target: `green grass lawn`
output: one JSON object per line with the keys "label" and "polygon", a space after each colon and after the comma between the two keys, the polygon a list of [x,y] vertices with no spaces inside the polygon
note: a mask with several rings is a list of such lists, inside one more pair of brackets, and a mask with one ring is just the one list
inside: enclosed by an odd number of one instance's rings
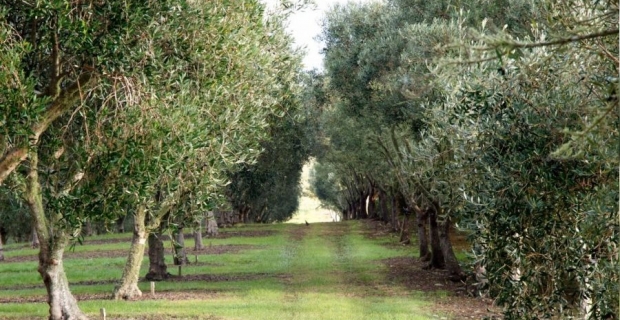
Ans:
{"label": "green grass lawn", "polygon": [[[76,246],[74,252],[67,253],[65,265],[73,293],[80,299],[79,306],[94,319],[100,319],[99,310],[105,308],[109,319],[163,319],[172,318],[213,319],[434,319],[431,310],[433,302],[419,292],[413,292],[398,284],[386,280],[386,267],[380,260],[413,254],[413,248],[384,245],[396,239],[388,237],[373,239],[362,236],[362,221],[334,223],[248,225],[221,231],[225,232],[269,230],[268,235],[249,237],[240,235],[221,239],[204,239],[207,246],[240,246],[241,250],[218,254],[192,254],[193,240],[186,241],[191,262],[198,261],[183,268],[183,276],[210,275],[214,281],[168,281],[156,283],[156,296],[151,298],[149,282],[139,283],[145,297],[136,301],[114,301],[106,299],[120,276],[125,256],[100,257],[102,251],[126,252],[129,247],[129,234],[87,238],[83,246]],[[16,247],[5,253],[9,257],[35,256],[31,261],[0,263],[0,302],[0,319],[45,318],[49,307],[43,302],[28,302],[35,298],[44,301],[45,290],[36,271],[36,250]],[[127,241],[100,243],[92,240],[128,239]],[[148,260],[145,256],[141,273],[146,274]],[[176,274],[177,268],[169,264],[169,272]],[[24,301],[7,303],[8,299]]]}

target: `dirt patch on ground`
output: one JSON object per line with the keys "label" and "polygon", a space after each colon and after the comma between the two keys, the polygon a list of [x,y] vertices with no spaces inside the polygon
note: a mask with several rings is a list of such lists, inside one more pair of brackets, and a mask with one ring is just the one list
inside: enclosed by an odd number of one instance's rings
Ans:
{"label": "dirt patch on ground", "polygon": [[[186,248],[188,256],[191,260],[192,256],[199,254],[199,255],[212,254],[221,254],[236,253],[243,250],[249,250],[258,248],[260,246],[250,245],[235,245],[232,244],[228,245],[206,245],[203,249],[197,250]],[[128,250],[93,250],[95,251],[79,252],[73,252],[69,251],[64,253],[64,259],[77,259],[100,258],[107,258],[126,257],[128,253]],[[25,256],[8,257],[3,261],[10,262],[15,262],[38,261],[38,255]],[[172,254],[172,250],[169,248],[165,249],[166,254]],[[148,247],[143,254],[148,255]]]}
{"label": "dirt patch on ground", "polygon": [[[404,285],[408,290],[432,293],[428,295],[434,303],[429,313],[438,313],[447,314],[454,319],[480,319],[486,317],[492,319],[501,319],[501,312],[498,307],[494,306],[492,300],[469,296],[467,286],[461,282],[456,283],[448,280],[448,273],[444,270],[433,269],[429,270],[424,269],[428,263],[413,257],[397,257],[381,261],[388,269],[387,281]],[[381,221],[369,220],[364,225],[362,233],[368,238],[375,239],[396,236],[390,225]],[[461,232],[452,232],[450,239],[456,252],[470,249],[466,234]],[[390,246],[403,246],[395,240]],[[415,234],[412,234],[412,239],[415,245]]]}
{"label": "dirt patch on ground", "polygon": [[[276,231],[270,230],[241,230],[239,231],[232,231],[220,232],[217,236],[213,237],[217,239],[222,239],[234,237],[265,237],[273,235],[277,233]],[[210,238],[206,238],[204,239],[208,239]]]}
{"label": "dirt patch on ground", "polygon": [[[166,300],[170,301],[183,300],[202,300],[211,299],[216,297],[222,292],[203,290],[186,290],[182,291],[156,291],[154,296],[149,293],[151,292],[143,292],[143,296],[133,299],[137,301],[156,300]],[[37,296],[31,296],[23,298],[12,298],[8,297],[0,298],[0,303],[46,303],[48,298],[44,295]],[[100,293],[96,294],[75,294],[74,296],[78,301],[99,300],[111,300],[113,297],[111,293]]]}
{"label": "dirt patch on ground", "polygon": [[[172,275],[164,282],[191,282],[202,281],[206,282],[245,281],[256,280],[266,278],[288,279],[291,275],[283,274],[257,273],[253,274],[197,274],[180,276]],[[213,298],[222,293],[222,291],[210,290],[195,290],[173,291],[156,291],[155,297],[148,292],[143,292],[143,295],[135,300],[197,300]],[[16,303],[39,302],[47,302],[47,297],[43,295],[20,297],[0,297],[0,303]],[[100,293],[96,294],[77,294],[75,296],[78,301],[95,300],[107,300],[112,299],[112,293]],[[118,280],[106,280],[104,281],[92,281],[72,282],[70,286],[79,285],[90,285],[113,284],[118,282]],[[43,284],[32,286],[19,286],[14,289],[23,289],[44,288]],[[147,281],[141,278],[142,283]],[[7,291],[7,288],[2,289]]]}
{"label": "dirt patch on ground", "polygon": [[309,227],[311,227],[311,225],[302,225],[300,224],[290,228],[289,234],[289,238],[292,240],[296,241],[300,241],[305,237]]}
{"label": "dirt patch on ground", "polygon": [[180,276],[172,276],[165,281],[170,282],[181,282],[200,281],[211,282],[234,281],[245,281],[261,279],[268,278],[280,278],[284,279],[288,276],[269,273],[252,273],[250,274],[203,274],[187,275],[179,277]]}
{"label": "dirt patch on ground", "polygon": [[[427,263],[412,257],[397,257],[388,259],[382,261],[389,270],[387,277],[388,282],[404,285],[408,289],[414,291],[420,291],[426,293],[432,293],[429,297],[437,296],[434,298],[429,298],[435,303],[431,308],[430,312],[435,312],[448,314],[455,319],[480,319],[486,317],[493,319],[501,319],[501,313],[499,309],[493,305],[491,300],[468,296],[465,284],[460,282],[456,283],[448,280],[448,273],[444,270],[432,269],[434,270],[424,270]],[[442,293],[443,292],[447,293],[447,297]]]}
{"label": "dirt patch on ground", "polygon": [[[203,241],[210,239],[224,239],[234,237],[263,237],[270,236],[276,233],[276,231],[270,230],[237,230],[235,231],[224,231],[213,237],[203,236]],[[119,243],[123,242],[130,243],[132,239],[131,235],[127,233],[127,237],[123,237],[111,239],[103,239],[97,240],[85,238],[83,243],[89,245],[104,244]],[[194,239],[194,234],[192,233],[184,233],[184,239]],[[169,235],[162,235],[162,241],[169,241],[170,239]]]}
{"label": "dirt patch on ground", "polygon": [[395,234],[392,229],[390,224],[382,221],[367,219],[363,225],[362,234],[368,238],[372,239],[376,239],[380,238],[389,237]]}

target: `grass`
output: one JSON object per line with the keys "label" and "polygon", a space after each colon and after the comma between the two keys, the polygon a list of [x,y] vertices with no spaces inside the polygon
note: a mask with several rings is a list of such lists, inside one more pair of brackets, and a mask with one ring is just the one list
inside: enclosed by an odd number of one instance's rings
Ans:
{"label": "grass", "polygon": [[[150,298],[148,282],[138,284],[145,294],[145,298],[137,301],[113,301],[105,299],[90,298],[79,302],[80,308],[94,319],[98,317],[100,308],[105,308],[109,319],[145,318],[152,319],[182,318],[203,319],[360,319],[429,319],[431,302],[419,293],[410,291],[396,283],[387,283],[385,266],[379,261],[386,258],[411,255],[411,248],[382,245],[394,240],[390,238],[368,239],[361,234],[361,222],[351,221],[338,223],[284,224],[256,226],[249,225],[222,231],[226,232],[271,230],[269,235],[254,237],[232,237],[220,239],[205,239],[206,246],[243,245],[242,250],[222,254],[198,255],[199,264],[191,264],[183,268],[183,275],[208,275],[228,277],[228,281],[169,281],[156,283],[156,298]],[[90,237],[84,245],[75,247],[75,256],[67,255],[65,266],[73,294],[79,297],[92,294],[109,295],[120,276],[125,257],[88,257],[89,253],[108,250],[126,252],[129,246],[129,234],[92,238],[98,240],[127,239],[127,242],[89,244]],[[0,263],[0,302],[9,298],[25,300],[12,303],[0,303],[0,319],[25,319],[46,317],[48,308],[45,302],[27,302],[37,297],[43,301],[46,294],[36,270],[36,261]],[[16,246],[10,252],[12,257],[37,255],[33,250]],[[148,259],[144,259],[141,274],[146,274]],[[194,243],[189,238],[185,246],[192,248]],[[169,271],[175,275],[176,267],[169,265]],[[195,259],[190,248],[190,262]]]}

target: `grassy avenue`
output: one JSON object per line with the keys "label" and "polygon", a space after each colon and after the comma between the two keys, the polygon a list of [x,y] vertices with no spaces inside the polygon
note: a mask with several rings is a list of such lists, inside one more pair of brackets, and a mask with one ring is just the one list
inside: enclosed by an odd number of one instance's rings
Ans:
{"label": "grassy avenue", "polygon": [[[177,268],[169,263],[170,280],[156,283],[155,296],[151,295],[149,282],[141,281],[140,287],[144,295],[136,301],[109,301],[115,283],[119,280],[129,242],[130,234],[116,234],[87,238],[84,245],[75,245],[74,250],[66,253],[65,265],[74,295],[78,298],[80,307],[93,319],[100,319],[100,309],[105,307],[108,319],[369,319],[443,319],[458,318],[449,310],[435,308],[450,299],[439,282],[435,291],[413,289],[405,284],[404,278],[390,270],[390,261],[401,259],[415,260],[413,248],[396,245],[396,238],[386,233],[377,234],[369,222],[350,221],[337,223],[250,225],[221,230],[219,238],[206,239],[206,249],[199,251],[189,249],[191,263],[183,268],[179,278]],[[13,244],[6,247],[6,261],[0,264],[0,318],[19,319],[46,318],[45,290],[36,271],[36,250],[28,248],[25,244]],[[186,247],[193,248],[193,239],[187,239]],[[142,275],[148,267],[146,258],[142,267]]]}

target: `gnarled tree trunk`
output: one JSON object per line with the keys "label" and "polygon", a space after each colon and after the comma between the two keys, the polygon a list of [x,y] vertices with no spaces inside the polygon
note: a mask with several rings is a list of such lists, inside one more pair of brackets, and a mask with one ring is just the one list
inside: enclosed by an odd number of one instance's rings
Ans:
{"label": "gnarled tree trunk", "polygon": [[0,242],[1,240],[3,244],[6,244],[8,240],[8,234],[6,230],[3,226],[0,226]]}
{"label": "gnarled tree trunk", "polygon": [[[201,216],[199,220],[197,222],[194,228],[194,233],[193,231],[195,243],[194,248],[195,251],[203,249],[204,247],[202,235],[202,226],[203,216]],[[213,215],[213,212],[210,213]]]}
{"label": "gnarled tree trunk", "polygon": [[183,226],[179,226],[172,234],[174,241],[173,240],[174,256],[173,261],[175,265],[185,265],[189,263],[184,245],[184,235],[183,230],[184,230]]}
{"label": "gnarled tree trunk", "polygon": [[374,193],[371,192],[369,196],[367,198],[367,206],[366,210],[368,215],[368,218],[373,219],[377,218],[378,216],[376,212],[376,203],[374,199]]}
{"label": "gnarled tree trunk", "polygon": [[448,272],[450,280],[455,281],[459,281],[464,279],[465,277],[454,253],[449,236],[449,232],[451,227],[451,223],[449,218],[448,218],[440,224],[439,233],[440,244],[445,264],[445,267]]}
{"label": "gnarled tree trunk", "polygon": [[196,251],[200,250],[204,248],[204,245],[202,235],[201,227],[198,227],[198,229],[194,230],[194,237],[195,241],[194,250]]}
{"label": "gnarled tree trunk", "polygon": [[34,222],[32,226],[31,239],[31,246],[34,250],[34,248],[39,248],[40,244],[36,229],[36,226]]}
{"label": "gnarled tree trunk", "polygon": [[428,220],[428,215],[427,211],[421,210],[418,208],[416,209],[417,223],[417,228],[420,257],[421,261],[429,261],[431,258],[431,252],[429,251],[428,234],[427,230]]}
{"label": "gnarled tree trunk", "polygon": [[137,284],[139,279],[139,275],[140,269],[144,255],[147,233],[145,225],[145,221],[146,211],[144,206],[139,206],[135,215],[133,236],[128,258],[125,265],[121,279],[121,283],[115,287],[113,298],[116,300],[122,299],[129,300],[142,296],[142,293]]}
{"label": "gnarled tree trunk", "polygon": [[390,209],[389,211],[388,204],[388,200],[387,195],[384,191],[379,191],[379,202],[381,213],[382,220],[386,223],[390,222],[391,218]]}
{"label": "gnarled tree trunk", "polygon": [[[116,226],[116,232],[119,233],[124,233],[125,231],[125,227],[124,227],[126,216],[127,215],[123,215],[123,216],[118,218],[115,222]],[[135,226],[135,223],[134,224]]]}
{"label": "gnarled tree trunk", "polygon": [[409,214],[405,214],[403,220],[401,230],[400,239],[400,243],[405,244],[410,244],[410,240],[409,223]]}
{"label": "gnarled tree trunk", "polygon": [[148,281],[161,281],[166,279],[170,276],[167,271],[167,266],[165,263],[165,254],[164,245],[162,239],[162,233],[160,228],[156,232],[149,234],[148,238],[148,242],[149,270],[145,277]]}
{"label": "gnarled tree trunk", "polygon": [[38,165],[38,158],[36,147],[32,147],[29,153],[30,163],[30,170],[27,179],[27,188],[25,198],[31,213],[38,238],[41,240],[39,254],[39,262],[38,271],[42,277],[48,294],[49,316],[49,320],[79,319],[88,319],[79,308],[76,300],[70,292],[68,280],[64,271],[63,262],[63,256],[64,250],[69,242],[69,237],[65,231],[59,229],[55,229],[50,232],[54,225],[61,217],[59,214],[52,215],[52,219],[56,219],[56,221],[47,219],[43,206],[40,184],[37,171]]}
{"label": "gnarled tree trunk", "polygon": [[207,227],[207,235],[210,237],[214,237],[218,235],[218,228],[217,221],[214,216],[213,212],[208,212],[207,215],[206,223]]}
{"label": "gnarled tree trunk", "polygon": [[39,264],[38,271],[42,277],[48,293],[49,315],[49,320],[70,319],[87,319],[78,306],[76,300],[70,291],[68,280],[65,273],[63,265],[63,256],[64,250],[69,241],[69,237],[63,232],[57,232],[51,241],[44,241],[40,248],[39,257]]}
{"label": "gnarled tree trunk", "polygon": [[445,265],[444,258],[441,245],[437,220],[437,211],[433,208],[428,208],[428,214],[430,222],[431,251],[431,260],[428,266],[430,268],[434,268],[443,269]]}
{"label": "gnarled tree trunk", "polygon": [[399,230],[397,204],[398,206],[398,204],[396,196],[392,195],[391,198],[392,199],[391,204],[391,218],[390,216],[391,221],[392,231],[396,232],[397,231]]}
{"label": "gnarled tree trunk", "polygon": [[[161,254],[160,261],[163,265],[163,273],[167,278],[166,267],[164,261],[164,252],[163,243],[160,238],[150,239],[154,235],[149,233],[159,228],[164,215],[168,213],[170,208],[174,201],[166,201],[153,215],[149,215],[149,218],[147,222],[147,208],[145,204],[138,206],[134,218],[134,234],[129,256],[124,271],[122,282],[116,290],[114,295],[116,299],[121,298],[130,299],[136,296],[139,291],[137,285],[139,277],[139,271],[141,266],[144,253],[144,246],[146,237],[148,236],[149,242],[149,258],[151,262],[151,267],[147,276],[147,280],[149,280],[149,274],[155,277],[155,273],[150,273],[155,258],[152,254],[152,250],[162,250],[155,255]],[[161,237],[161,231],[159,231],[157,236]],[[157,271],[159,269],[155,268],[153,270]]]}
{"label": "gnarled tree trunk", "polygon": [[365,219],[368,217],[367,206],[367,195],[366,191],[362,189],[363,190],[359,192],[358,205],[359,211],[357,217],[357,219]]}

